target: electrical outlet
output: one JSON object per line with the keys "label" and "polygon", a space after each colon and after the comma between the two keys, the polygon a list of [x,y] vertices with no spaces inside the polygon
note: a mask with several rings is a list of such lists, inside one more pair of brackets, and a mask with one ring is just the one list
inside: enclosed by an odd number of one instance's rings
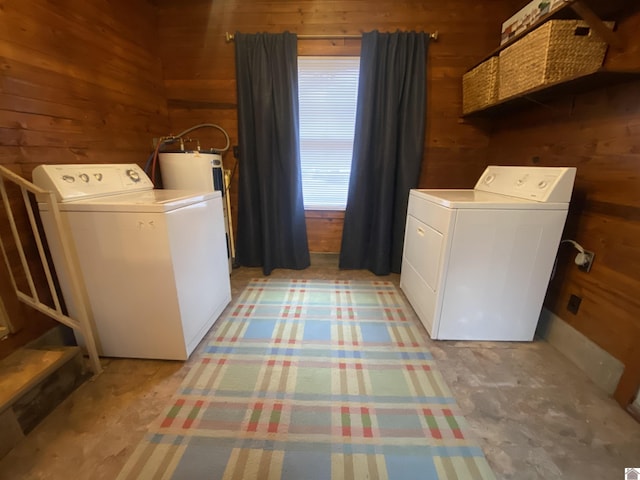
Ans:
{"label": "electrical outlet", "polygon": [[573,314],[577,314],[582,300],[582,298],[572,294],[569,299],[567,306],[567,310]]}

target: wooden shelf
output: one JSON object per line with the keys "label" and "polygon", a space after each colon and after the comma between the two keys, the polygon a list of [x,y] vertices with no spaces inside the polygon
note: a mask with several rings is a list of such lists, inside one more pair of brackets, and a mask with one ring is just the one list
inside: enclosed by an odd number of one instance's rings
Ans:
{"label": "wooden shelf", "polygon": [[538,87],[501,100],[489,106],[463,115],[463,118],[486,117],[501,115],[507,112],[533,104],[540,104],[563,94],[573,94],[604,86],[640,80],[640,71],[616,71],[601,69],[590,74],[570,78],[559,82]]}
{"label": "wooden shelf", "polygon": [[[469,71],[490,58],[497,55],[504,49],[511,45],[528,33],[534,30],[549,20],[556,19],[575,19],[580,17],[571,7],[580,0],[567,0],[564,4],[559,5],[541,18],[525,30],[512,38],[492,51],[470,67],[467,71]],[[589,7],[601,20],[612,20],[613,16],[620,13],[626,8],[633,6],[635,2],[631,0],[582,0],[582,3]]]}
{"label": "wooden shelf", "polygon": [[[640,80],[640,71],[634,70],[621,71],[602,68],[592,73],[573,77],[551,84],[543,85],[498,101],[484,108],[464,114],[462,118],[485,117],[499,115],[512,110],[534,104],[541,104],[561,95],[578,93],[592,89],[614,84]],[[564,4],[559,5],[524,31],[495,49],[466,71],[471,70],[492,57],[498,56],[500,52],[543,24],[552,19],[566,19],[583,17],[596,32],[601,29],[600,34],[618,48],[623,49],[624,45],[617,36],[605,27],[601,20],[615,20],[615,15],[620,16],[640,8],[635,0],[565,0]]]}

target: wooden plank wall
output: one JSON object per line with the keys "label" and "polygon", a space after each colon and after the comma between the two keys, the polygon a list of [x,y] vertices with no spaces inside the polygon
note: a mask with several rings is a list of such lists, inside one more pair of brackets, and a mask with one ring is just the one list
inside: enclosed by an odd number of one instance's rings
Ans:
{"label": "wooden plank wall", "polygon": [[[288,1],[188,0],[177,2],[169,0],[119,2],[68,0],[5,0],[0,9],[0,163],[29,179],[32,168],[42,163],[144,162],[151,148],[151,138],[178,132],[200,123],[217,123],[230,133],[232,144],[237,144],[237,127],[234,46],[224,41],[225,32],[280,32],[286,30],[303,34],[355,34],[372,30],[439,30],[440,40],[430,46],[428,57],[428,110],[425,150],[420,186],[426,188],[470,188],[487,163],[578,166],[576,189],[565,234],[597,254],[590,274],[579,272],[571,263],[574,253],[570,248],[561,250],[559,268],[547,299],[547,307],[627,365],[615,398],[624,406],[640,384],[640,363],[637,359],[640,336],[640,227],[639,167],[640,163],[640,84],[635,83],[574,95],[509,116],[492,124],[460,120],[460,80],[463,72],[497,45],[501,22],[525,3],[521,0],[478,2],[474,0],[382,0]],[[311,251],[338,251],[342,220],[341,213],[315,212],[308,215]],[[22,316],[25,327],[17,342],[0,342],[0,356],[49,326],[43,318],[16,305],[5,272],[0,268],[0,293],[13,314]],[[607,55],[608,65],[638,68],[640,18],[635,15],[618,26],[630,44],[625,52]],[[329,55],[359,54],[359,40],[300,41],[300,54]],[[212,129],[195,132],[204,148],[222,146],[224,138]],[[565,307],[570,293],[584,298],[577,316],[568,313]],[[234,158],[229,152],[224,158],[226,168],[233,168]],[[233,211],[236,207],[235,182],[232,191]],[[0,233],[6,235],[6,224],[1,223]]]}
{"label": "wooden plank wall", "polygon": [[[160,59],[156,52],[157,27],[154,5],[144,0],[122,2],[71,0],[6,0],[0,6],[0,164],[29,179],[34,166],[45,163],[137,163],[143,166],[152,148],[152,138],[166,133],[169,124]],[[6,271],[0,268],[0,294],[12,308],[10,314],[15,323],[24,323],[24,329],[8,341],[0,343],[0,358],[52,326],[51,322],[27,308],[17,307]],[[1,218],[0,232],[4,239],[9,225]],[[21,231],[27,231],[23,219],[19,219]]]}
{"label": "wooden plank wall", "polygon": [[[461,75],[469,66],[498,45],[502,21],[510,16],[519,2],[507,0],[484,2],[469,0],[403,0],[338,0],[328,1],[302,0],[295,2],[286,1],[190,0],[180,2],[158,0],[159,32],[172,133],[176,133],[198,123],[211,122],[221,125],[230,135],[234,145],[238,143],[237,125],[234,44],[225,42],[225,33],[281,32],[286,30],[300,34],[356,34],[376,29],[380,31],[411,30],[431,32],[438,29],[440,40],[430,45],[428,56],[428,108],[425,151],[420,187],[471,187],[484,167],[488,135],[476,126],[461,122]],[[307,220],[310,248],[314,252],[339,252],[343,220],[341,212],[307,212]],[[299,55],[359,55],[360,40],[299,40]],[[196,132],[204,148],[219,147],[221,140],[212,130],[210,139],[204,130]],[[237,203],[234,181],[231,192],[233,219]],[[229,152],[224,158],[225,168],[232,168],[234,157]]]}
{"label": "wooden plank wall", "polygon": [[[640,386],[640,167],[640,81],[597,89],[583,94],[569,95],[544,105],[532,105],[525,110],[507,115],[497,121],[490,140],[489,159],[499,164],[515,164],[577,167],[577,178],[564,237],[574,239],[586,249],[595,252],[595,260],[590,274],[579,271],[573,263],[577,251],[568,245],[561,246],[557,273],[551,284],[546,304],[553,312],[625,364],[625,371],[614,397],[622,406],[628,405]],[[609,51],[604,65],[614,68],[640,69],[640,39],[637,34],[640,29],[640,12],[619,22],[618,31],[629,44],[624,52]],[[566,309],[571,293],[581,297],[582,302],[576,315]]]}

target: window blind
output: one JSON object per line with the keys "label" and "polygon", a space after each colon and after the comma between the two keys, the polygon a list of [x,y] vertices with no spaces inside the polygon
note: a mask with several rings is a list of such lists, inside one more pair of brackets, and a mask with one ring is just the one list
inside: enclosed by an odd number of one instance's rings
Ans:
{"label": "window blind", "polygon": [[359,57],[315,57],[306,56],[298,58],[301,162],[304,204],[306,210],[344,210],[346,206],[354,135],[359,68]]}

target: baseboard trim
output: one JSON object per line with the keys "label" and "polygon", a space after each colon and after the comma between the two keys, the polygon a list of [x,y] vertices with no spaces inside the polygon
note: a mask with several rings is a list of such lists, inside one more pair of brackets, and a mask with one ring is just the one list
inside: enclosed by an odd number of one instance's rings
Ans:
{"label": "baseboard trim", "polygon": [[624,370],[624,364],[596,344],[548,309],[543,308],[537,330],[537,335],[543,338],[579,368],[597,385],[610,395],[614,393]]}

